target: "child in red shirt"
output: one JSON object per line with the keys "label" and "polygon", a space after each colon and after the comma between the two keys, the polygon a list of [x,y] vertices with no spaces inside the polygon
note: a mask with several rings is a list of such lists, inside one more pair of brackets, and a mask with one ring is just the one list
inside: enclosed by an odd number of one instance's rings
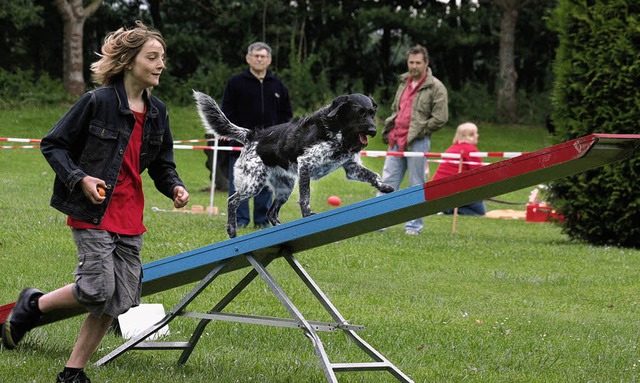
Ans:
{"label": "child in red shirt", "polygon": [[[476,158],[471,157],[469,153],[478,152],[477,144],[479,137],[477,125],[467,122],[458,126],[452,144],[444,153],[460,154],[461,158],[462,164],[457,160],[447,160],[439,165],[433,178],[435,180],[454,175],[464,171],[475,169],[481,167],[482,163]],[[486,209],[483,201],[478,201],[470,204],[458,207],[458,213],[462,215],[485,215]],[[444,210],[444,214],[453,214],[453,209]]]}

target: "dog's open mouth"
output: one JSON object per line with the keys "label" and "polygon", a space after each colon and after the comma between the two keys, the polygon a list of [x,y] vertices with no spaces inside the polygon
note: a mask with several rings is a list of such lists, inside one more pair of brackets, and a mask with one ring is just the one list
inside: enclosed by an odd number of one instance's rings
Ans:
{"label": "dog's open mouth", "polygon": [[359,136],[360,141],[364,146],[368,145],[368,139],[367,135],[360,133]]}

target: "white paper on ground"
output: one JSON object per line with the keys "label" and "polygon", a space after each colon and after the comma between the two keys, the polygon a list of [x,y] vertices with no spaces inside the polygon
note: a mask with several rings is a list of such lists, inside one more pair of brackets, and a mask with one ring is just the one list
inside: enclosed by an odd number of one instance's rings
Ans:
{"label": "white paper on ground", "polygon": [[[165,317],[165,311],[162,304],[140,304],[139,306],[131,308],[131,309],[117,318],[123,338],[130,339],[152,326]],[[147,340],[154,340],[162,336],[169,335],[169,328],[167,324],[147,338]]]}

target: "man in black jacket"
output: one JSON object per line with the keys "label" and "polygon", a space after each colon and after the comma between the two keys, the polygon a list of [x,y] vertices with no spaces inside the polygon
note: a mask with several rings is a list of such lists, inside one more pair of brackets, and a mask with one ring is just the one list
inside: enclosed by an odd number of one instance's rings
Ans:
{"label": "man in black jacket", "polygon": [[[230,121],[237,125],[251,129],[262,129],[289,121],[292,117],[292,109],[287,88],[280,79],[271,73],[268,69],[272,59],[272,51],[268,44],[256,42],[249,46],[246,56],[246,60],[249,65],[248,69],[231,77],[226,84],[223,94],[221,108]],[[254,198],[253,219],[254,224],[258,229],[270,226],[266,214],[272,202],[272,193],[266,187]],[[246,227],[250,221],[250,214],[248,201],[244,201],[237,211],[237,219],[238,227]],[[233,170],[235,163],[240,153],[232,150],[229,154],[229,196],[235,192]],[[231,146],[240,146],[238,142],[232,142]]]}

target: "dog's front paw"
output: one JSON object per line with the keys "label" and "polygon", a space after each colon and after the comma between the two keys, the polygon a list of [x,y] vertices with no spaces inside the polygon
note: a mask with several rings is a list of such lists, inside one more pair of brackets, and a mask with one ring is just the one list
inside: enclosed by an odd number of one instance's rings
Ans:
{"label": "dog's front paw", "polygon": [[383,183],[381,183],[378,189],[380,192],[385,193],[390,193],[394,191],[394,188],[391,186],[387,184]]}

